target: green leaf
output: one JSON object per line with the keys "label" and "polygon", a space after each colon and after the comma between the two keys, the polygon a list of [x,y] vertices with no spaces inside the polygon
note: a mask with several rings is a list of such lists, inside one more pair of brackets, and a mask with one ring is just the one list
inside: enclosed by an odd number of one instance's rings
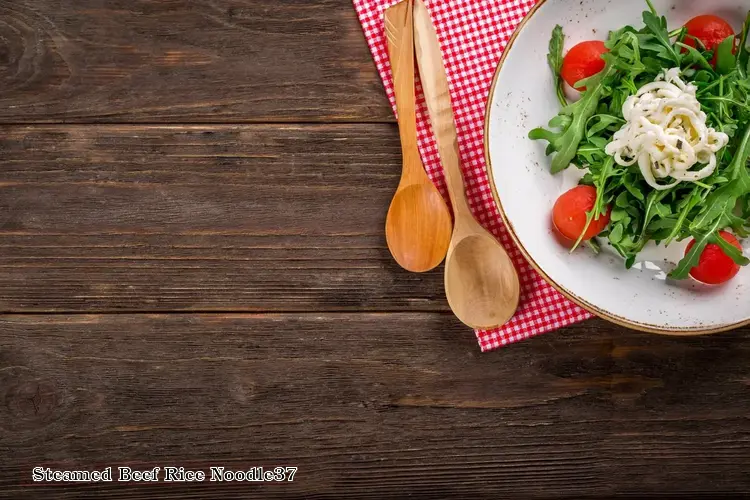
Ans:
{"label": "green leaf", "polygon": [[727,172],[730,176],[730,178],[740,181],[744,193],[750,192],[750,176],[747,171],[748,163],[748,159],[750,159],[750,124],[749,122],[747,128],[739,145],[731,164],[727,169]]}
{"label": "green leaf", "polygon": [[639,34],[637,35],[640,50],[644,53],[643,58],[648,57],[654,57],[668,61],[672,61],[673,59],[670,51],[662,44],[658,40],[653,34]]}
{"label": "green leaf", "polygon": [[734,71],[737,66],[737,58],[734,53],[735,35],[731,35],[724,40],[717,48],[717,55],[716,68],[718,73],[726,75]]}
{"label": "green leaf", "polygon": [[672,218],[664,218],[662,219],[656,220],[649,224],[648,229],[650,231],[657,231],[666,229],[671,230],[676,226],[677,220]]}
{"label": "green leaf", "polygon": [[572,120],[571,116],[565,115],[560,114],[555,117],[551,119],[548,125],[552,128],[566,128],[571,124]]}
{"label": "green leaf", "polygon": [[623,184],[627,191],[638,200],[642,202],[645,200],[644,194],[634,185],[632,183],[630,177],[626,177],[623,181]]}
{"label": "green leaf", "polygon": [[586,126],[587,127],[586,136],[589,140],[593,137],[614,125],[625,125],[625,120],[616,116],[605,114],[596,114],[588,119]]}
{"label": "green leaf", "polygon": [[691,270],[698,265],[700,257],[706,247],[712,240],[722,222],[722,219],[717,219],[713,226],[705,231],[694,234],[695,244],[691,249],[679,263],[675,269],[671,272],[669,276],[674,279],[683,279],[687,278]]}
{"label": "green leaf", "polygon": [[655,74],[659,72],[663,69],[663,62],[659,59],[653,57],[647,56],[642,57],[642,62],[645,68],[645,70],[652,74]]}
{"label": "green leaf", "polygon": [[691,66],[696,64],[700,67],[707,71],[715,72],[713,67],[704,56],[703,54],[693,47],[685,44],[681,42],[677,42],[676,45],[682,48],[687,50],[688,53],[684,56],[683,66]]}
{"label": "green leaf", "polygon": [[750,259],[746,258],[741,251],[732,245],[723,238],[717,235],[713,238],[711,242],[717,244],[725,254],[733,260],[737,264],[743,266],[750,264]]}
{"label": "green leaf", "polygon": [[714,75],[710,72],[702,69],[698,71],[692,79],[694,83],[695,82],[699,83],[703,82],[704,83],[712,81],[714,79]]}
{"label": "green leaf", "polygon": [[529,138],[533,140],[547,140],[550,144],[554,144],[558,137],[556,133],[541,127],[533,129],[529,133]]}
{"label": "green leaf", "polygon": [[731,227],[734,232],[738,237],[743,238],[747,238],[750,234],[746,229],[748,221],[746,217],[740,217],[732,213],[728,213],[725,217],[728,227]]}
{"label": "green leaf", "polygon": [[680,202],[682,206],[677,205],[681,211],[673,229],[665,239],[665,243],[668,245],[672,241],[679,235],[689,214],[693,209],[696,206],[703,200],[699,192],[700,188],[696,187],[689,196],[683,199],[684,203]]}
{"label": "green leaf", "polygon": [[614,222],[618,222],[622,221],[623,225],[627,225],[630,222],[631,218],[627,211],[621,209],[615,208],[611,214],[611,220]]}
{"label": "green leaf", "polygon": [[648,196],[646,202],[646,209],[641,233],[638,240],[643,240],[645,236],[646,230],[653,218],[666,212],[665,207],[661,204],[661,200],[674,191],[676,187],[670,189],[661,191],[653,190]]}
{"label": "green leaf", "polygon": [[560,113],[571,117],[570,124],[557,132],[553,132],[540,129],[536,129],[528,136],[534,140],[545,139],[552,145],[556,153],[552,161],[551,170],[553,174],[560,172],[568,167],[576,155],[578,147],[585,135],[585,125],[587,121],[595,112],[603,91],[602,81],[613,74],[615,70],[611,67],[599,74],[599,83],[587,90],[579,101],[564,108]]}
{"label": "green leaf", "polygon": [[651,234],[652,239],[658,243],[666,239],[673,230],[677,222],[675,218],[666,218],[662,219],[656,220],[650,224],[647,230],[649,234]]}
{"label": "green leaf", "polygon": [[704,208],[693,221],[690,226],[690,231],[692,232],[704,229],[720,219],[722,215],[733,210],[737,203],[738,191],[738,182],[734,181],[729,184],[723,186],[712,193],[704,204]]}
{"label": "green leaf", "polygon": [[657,15],[654,10],[643,12],[643,21],[646,26],[651,32],[659,43],[664,46],[670,59],[679,65],[680,60],[670,40],[666,25],[666,19]]}
{"label": "green leaf", "polygon": [[622,240],[624,229],[623,225],[619,222],[610,233],[609,236],[609,241],[613,244],[618,244]]}
{"label": "green leaf", "polygon": [[656,215],[662,218],[668,217],[673,214],[670,206],[660,202],[655,204],[654,209]]}
{"label": "green leaf", "polygon": [[736,206],[739,198],[750,193],[750,176],[747,170],[747,164],[750,157],[750,124],[748,124],[747,129],[735,153],[733,160],[724,172],[731,180],[726,184],[717,189],[709,195],[703,204],[704,207],[690,225],[690,231],[702,230],[717,221],[721,221],[723,214],[732,212]]}
{"label": "green leaf", "polygon": [[615,203],[616,206],[620,208],[626,208],[631,205],[630,204],[628,193],[627,191],[622,191],[617,197]]}
{"label": "green leaf", "polygon": [[561,77],[561,72],[563,61],[563,57],[564,35],[562,27],[557,24],[553,30],[549,45],[549,52],[547,58],[549,66],[553,74],[557,96],[562,108],[568,105],[564,92],[563,85],[563,80]]}
{"label": "green leaf", "polygon": [[602,137],[591,137],[589,140],[591,143],[603,150],[604,150],[606,146],[609,142],[610,141]]}
{"label": "green leaf", "polygon": [[597,195],[593,209],[587,213],[587,221],[581,234],[570,251],[572,253],[581,243],[585,234],[593,220],[597,220],[605,213],[606,207],[604,199],[604,194],[606,191],[606,185],[613,171],[614,159],[609,156],[603,163],[598,175],[594,180],[594,184],[596,188]]}
{"label": "green leaf", "polygon": [[740,38],[740,42],[737,57],[738,67],[741,78],[746,79],[750,73],[750,53],[747,46],[748,36],[750,32],[750,13],[749,11],[744,23],[742,32]]}

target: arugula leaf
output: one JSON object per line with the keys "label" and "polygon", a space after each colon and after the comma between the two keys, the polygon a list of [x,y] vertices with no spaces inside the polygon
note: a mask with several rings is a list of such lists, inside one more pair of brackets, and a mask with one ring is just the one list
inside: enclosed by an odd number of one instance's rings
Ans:
{"label": "arugula leaf", "polygon": [[697,231],[706,228],[719,218],[724,214],[734,209],[737,203],[737,199],[741,194],[739,185],[736,180],[718,189],[706,200],[705,207],[693,221],[690,226],[690,231]]}
{"label": "arugula leaf", "polygon": [[677,64],[680,64],[680,59],[675,50],[670,40],[669,33],[666,27],[667,23],[665,17],[659,17],[655,12],[652,5],[649,6],[653,9],[643,13],[643,21],[646,26],[651,32],[659,43],[665,47],[667,54],[671,60]]}
{"label": "arugula leaf", "polygon": [[630,204],[630,203],[627,191],[622,191],[617,197],[615,202],[615,206],[624,209],[631,205]]}
{"label": "arugula leaf", "polygon": [[749,11],[744,23],[742,33],[740,37],[740,42],[737,56],[738,68],[740,76],[743,79],[747,78],[750,73],[750,53],[747,46],[748,36],[750,32],[750,13]]}
{"label": "arugula leaf", "polygon": [[696,186],[689,197],[684,199],[685,201],[684,206],[680,206],[681,212],[672,230],[665,239],[665,244],[667,245],[673,241],[678,235],[682,229],[685,222],[689,214],[703,199],[699,192],[700,188]]}
{"label": "arugula leaf", "polygon": [[727,169],[727,172],[731,178],[738,179],[741,183],[743,188],[746,192],[750,191],[750,175],[747,170],[747,164],[750,157],[750,123],[749,123],[735,154],[733,161]]}
{"label": "arugula leaf", "polygon": [[631,177],[626,177],[623,181],[623,185],[628,192],[638,200],[642,202],[645,201],[645,198],[642,191],[633,184]]}
{"label": "arugula leaf", "polygon": [[604,195],[606,191],[606,185],[613,171],[614,161],[613,157],[608,157],[603,164],[599,173],[594,182],[597,191],[597,195],[593,209],[587,213],[587,221],[581,234],[570,251],[572,253],[581,243],[585,234],[593,220],[597,220],[606,213],[607,207],[604,201]]}
{"label": "arugula leaf", "polygon": [[614,208],[611,214],[611,221],[616,222],[622,221],[625,226],[630,222],[631,218],[627,211],[619,208]]}
{"label": "arugula leaf", "polygon": [[549,52],[547,57],[548,63],[553,74],[555,82],[555,86],[558,99],[562,107],[568,106],[567,100],[564,93],[563,85],[563,81],[561,77],[561,72],[563,61],[563,57],[564,35],[562,27],[557,24],[553,30],[549,45]]}
{"label": "arugula leaf", "polygon": [[639,237],[639,241],[645,238],[646,230],[653,219],[658,215],[662,217],[665,217],[671,214],[661,202],[665,198],[676,190],[677,186],[670,189],[661,191],[653,190],[648,196],[646,200],[646,209],[641,233]]}
{"label": "arugula leaf", "polygon": [[672,230],[675,226],[677,222],[674,218],[665,218],[656,220],[648,226],[648,231],[658,231],[667,229]]}
{"label": "arugula leaf", "polygon": [[703,54],[693,47],[685,44],[681,42],[676,43],[677,46],[687,50],[687,54],[684,58],[683,65],[688,66],[688,67],[697,64],[702,68],[713,73],[714,69],[713,67],[704,56]]}
{"label": "arugula leaf", "polygon": [[551,172],[554,174],[566,169],[575,157],[579,145],[585,134],[585,125],[587,121],[595,112],[600,99],[604,91],[604,86],[602,82],[614,73],[614,68],[608,65],[599,75],[598,84],[588,88],[579,101],[564,108],[560,113],[571,118],[570,123],[558,132],[553,132],[540,127],[529,132],[529,138],[533,140],[545,140],[549,142],[552,150],[556,153],[552,161]]}
{"label": "arugula leaf", "polygon": [[714,241],[715,234],[719,229],[723,221],[719,217],[712,227],[705,231],[694,234],[695,243],[691,249],[679,263],[677,266],[669,275],[672,279],[683,279],[687,278],[691,270],[699,264],[700,257],[708,244]]}
{"label": "arugula leaf", "polygon": [[616,131],[622,125],[626,123],[624,119],[616,116],[605,114],[597,114],[588,119],[587,122],[586,138],[588,139],[604,131],[608,128],[614,125],[620,125],[614,130]]}
{"label": "arugula leaf", "polygon": [[616,244],[620,243],[623,237],[624,227],[621,223],[617,223],[609,235],[609,240],[612,244]]}
{"label": "arugula leaf", "polygon": [[696,231],[706,228],[717,220],[721,220],[723,214],[732,212],[736,206],[739,198],[750,193],[750,175],[747,170],[747,163],[750,156],[750,124],[749,124],[732,162],[725,172],[730,177],[731,181],[717,189],[705,200],[703,209],[690,225],[690,231]]}
{"label": "arugula leaf", "polygon": [[736,38],[735,35],[731,35],[721,42],[717,48],[717,57],[716,68],[718,73],[726,75],[734,71],[737,66],[737,58],[734,53],[734,46]]}
{"label": "arugula leaf", "polygon": [[[670,50],[658,41],[653,34],[638,34],[639,45],[641,50],[654,52],[656,57],[669,61],[673,60]],[[662,64],[658,61],[659,64]]]}
{"label": "arugula leaf", "polygon": [[734,246],[729,243],[723,237],[716,235],[711,242],[717,244],[727,256],[731,258],[736,264],[743,266],[750,264],[750,259],[746,258],[741,251]]}

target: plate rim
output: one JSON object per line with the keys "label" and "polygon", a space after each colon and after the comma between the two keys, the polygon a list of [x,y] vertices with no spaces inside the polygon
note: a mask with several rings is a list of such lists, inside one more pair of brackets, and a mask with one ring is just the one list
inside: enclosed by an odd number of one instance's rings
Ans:
{"label": "plate rim", "polygon": [[536,12],[545,4],[548,0],[537,0],[537,2],[527,14],[516,28],[505,47],[495,70],[485,106],[484,133],[484,149],[485,163],[484,168],[489,180],[493,201],[509,234],[519,250],[535,271],[539,273],[547,283],[565,297],[583,309],[596,316],[616,324],[642,332],[676,336],[695,336],[719,333],[750,325],[750,318],[739,322],[711,328],[689,327],[685,328],[661,327],[633,321],[606,311],[577,296],[555,281],[539,266],[523,245],[505,211],[496,188],[489,148],[490,111],[500,74],[506,59],[519,35]]}

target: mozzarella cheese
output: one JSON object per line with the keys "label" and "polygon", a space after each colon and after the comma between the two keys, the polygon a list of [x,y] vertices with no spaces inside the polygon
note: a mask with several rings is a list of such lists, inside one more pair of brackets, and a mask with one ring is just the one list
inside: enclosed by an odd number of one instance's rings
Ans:
{"label": "mozzarella cheese", "polygon": [[[729,143],[729,136],[706,126],[707,117],[696,97],[697,87],[680,79],[680,68],[672,68],[659,75],[654,82],[645,85],[625,101],[622,110],[626,123],[615,135],[613,139],[605,148],[607,154],[613,156],[618,165],[629,166],[637,163],[646,182],[656,190],[666,190],[684,181],[695,182],[710,176],[717,167],[717,153]],[[667,183],[658,183],[656,179],[667,179]],[[703,166],[698,169],[691,168],[698,164]]]}

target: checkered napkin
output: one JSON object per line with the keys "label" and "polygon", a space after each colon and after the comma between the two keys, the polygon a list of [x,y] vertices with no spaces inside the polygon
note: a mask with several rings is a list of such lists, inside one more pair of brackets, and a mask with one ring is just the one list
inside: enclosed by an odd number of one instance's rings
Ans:
{"label": "checkered napkin", "polygon": [[[483,144],[485,105],[497,63],[514,29],[534,4],[536,0],[425,0],[437,30],[450,85],[464,175],[470,206],[477,219],[499,239],[508,251],[518,270],[521,284],[521,299],[519,308],[513,319],[500,329],[475,331],[482,351],[487,351],[589,318],[590,314],[562,296],[536,273],[515,246],[502,222],[491,193],[490,182],[486,174]],[[353,0],[366,37],[392,106],[395,110],[393,83],[384,32],[384,10],[399,0]],[[422,93],[418,86],[417,91],[418,108],[417,117],[419,144],[426,170],[445,197],[446,191],[437,146],[431,131]]]}

